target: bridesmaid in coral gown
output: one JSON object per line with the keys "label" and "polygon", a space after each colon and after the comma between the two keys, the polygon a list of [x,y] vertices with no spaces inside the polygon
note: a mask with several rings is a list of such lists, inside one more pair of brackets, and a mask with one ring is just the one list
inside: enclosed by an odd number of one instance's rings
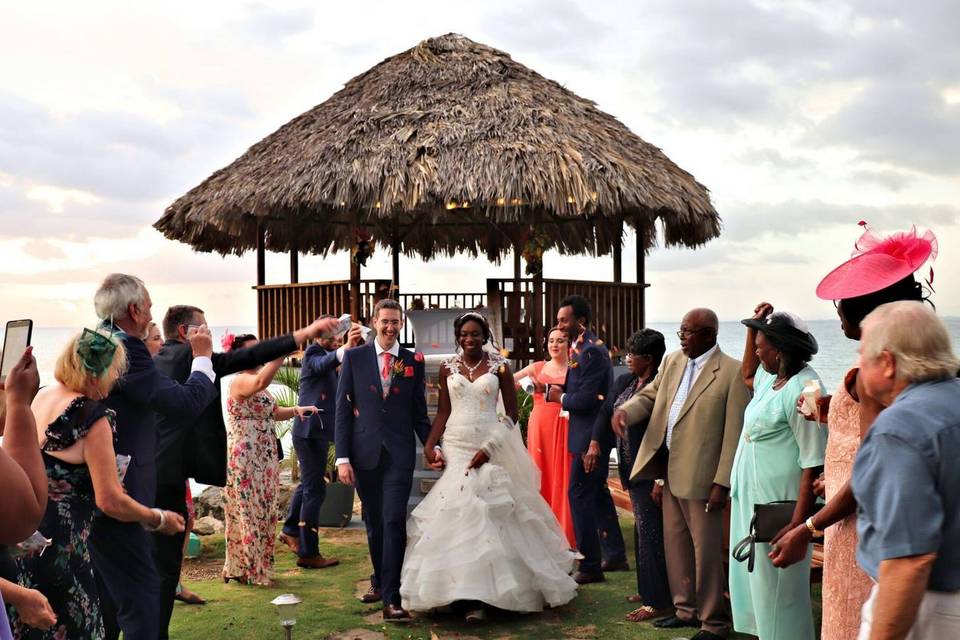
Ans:
{"label": "bridesmaid in coral gown", "polygon": [[550,360],[533,363],[515,374],[515,381],[530,376],[537,384],[538,390],[534,395],[534,406],[528,420],[527,435],[527,447],[531,457],[541,473],[541,495],[550,506],[565,533],[571,548],[576,548],[572,516],[568,497],[569,477],[571,465],[571,455],[568,451],[566,418],[560,416],[561,407],[558,403],[546,402],[542,389],[545,384],[564,384],[567,368],[568,340],[563,330],[552,329],[548,335],[547,348]]}

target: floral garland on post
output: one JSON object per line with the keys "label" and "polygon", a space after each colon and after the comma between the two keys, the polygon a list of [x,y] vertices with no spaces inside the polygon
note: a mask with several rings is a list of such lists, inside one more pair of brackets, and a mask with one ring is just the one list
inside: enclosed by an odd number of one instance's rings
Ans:
{"label": "floral garland on post", "polygon": [[351,249],[351,258],[352,262],[365,268],[367,260],[375,253],[375,247],[371,239],[369,232],[361,228],[355,229],[356,243]]}
{"label": "floral garland on post", "polygon": [[549,239],[545,233],[540,230],[529,229],[525,235],[524,244],[521,254],[526,263],[525,272],[528,275],[533,276],[541,273],[543,269],[542,257],[548,245]]}

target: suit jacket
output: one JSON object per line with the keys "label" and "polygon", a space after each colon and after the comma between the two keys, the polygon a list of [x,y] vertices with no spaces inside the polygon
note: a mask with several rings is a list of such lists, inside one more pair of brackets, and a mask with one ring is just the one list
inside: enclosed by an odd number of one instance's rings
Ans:
{"label": "suit jacket", "polygon": [[612,366],[607,349],[591,331],[585,331],[579,344],[572,349],[571,361],[567,371],[562,407],[569,412],[569,425],[568,450],[574,454],[580,454],[586,451],[591,439],[599,440],[605,436],[600,430],[595,430],[596,416],[610,387],[612,379]]}
{"label": "suit jacket", "polygon": [[[157,453],[157,481],[160,487],[182,492],[185,481],[190,477],[204,484],[224,486],[226,479],[226,430],[220,402],[212,402],[203,409],[189,414],[161,415],[158,421],[159,441]],[[254,346],[211,355],[216,377],[213,398],[219,398],[221,377],[249,369],[297,350],[291,334],[260,342]],[[183,381],[189,378],[193,356],[190,344],[168,339],[154,359],[157,369],[176,381]]]}
{"label": "suit jacket", "polygon": [[372,470],[378,465],[382,447],[389,451],[394,465],[402,469],[414,469],[416,456],[415,433],[424,444],[429,435],[431,425],[427,412],[425,388],[425,364],[416,359],[413,352],[403,348],[399,350],[402,372],[394,374],[385,398],[382,392],[380,369],[375,346],[371,344],[350,349],[345,352],[337,389],[335,431],[336,458],[348,458],[355,469]]}
{"label": "suit jacket", "polygon": [[123,483],[128,495],[149,508],[154,505],[157,480],[156,459],[158,434],[156,420],[158,414],[177,420],[193,420],[216,396],[216,388],[207,376],[200,372],[193,373],[181,384],[158,369],[141,339],[120,332],[126,352],[127,368],[103,403],[116,412],[116,453],[131,455],[132,459]]}
{"label": "suit jacket", "polygon": [[632,470],[631,479],[668,478],[671,492],[679,498],[702,500],[708,499],[713,483],[729,487],[731,470],[742,427],[744,410],[750,399],[749,392],[741,377],[741,362],[721,352],[719,347],[707,360],[682,406],[674,428],[669,453],[665,446],[668,415],[689,359],[680,350],[668,355],[654,381],[620,408],[626,413],[628,424],[650,419]]}
{"label": "suit jacket", "polygon": [[294,420],[293,436],[303,438],[322,439],[328,441],[332,440],[334,431],[337,386],[338,378],[337,369],[340,365],[336,351],[328,351],[319,345],[311,345],[304,354],[301,369],[299,393],[299,405],[304,406],[314,405],[321,411],[306,421]]}

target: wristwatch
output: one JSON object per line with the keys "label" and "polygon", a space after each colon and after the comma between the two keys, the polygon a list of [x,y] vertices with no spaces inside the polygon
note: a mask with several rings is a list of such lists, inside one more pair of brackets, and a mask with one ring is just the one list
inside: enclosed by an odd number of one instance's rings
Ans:
{"label": "wristwatch", "polygon": [[813,523],[812,516],[806,519],[805,525],[810,532],[813,538],[821,538],[824,534],[823,530],[818,530]]}

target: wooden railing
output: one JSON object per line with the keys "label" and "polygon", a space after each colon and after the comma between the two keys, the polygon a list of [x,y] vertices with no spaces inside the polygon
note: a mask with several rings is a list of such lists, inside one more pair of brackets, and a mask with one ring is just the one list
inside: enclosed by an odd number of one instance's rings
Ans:
{"label": "wooden railing", "polygon": [[[258,331],[261,338],[277,337],[305,326],[322,314],[341,315],[350,311],[350,280],[255,286],[258,300]],[[369,318],[376,302],[386,296],[390,286],[390,280],[362,280],[361,285],[361,316]]]}
{"label": "wooden railing", "polygon": [[[646,285],[590,281],[544,279],[540,284],[540,305],[535,304],[535,291],[537,284],[532,278],[519,279],[487,279],[487,293],[399,293],[398,300],[405,309],[416,308],[422,302],[424,308],[488,308],[501,328],[504,344],[520,366],[543,356],[542,333],[555,324],[556,309],[563,298],[572,294],[582,295],[590,301],[593,313],[591,327],[610,348],[622,349],[631,334],[644,326],[644,292]],[[338,316],[350,310],[350,280],[323,282],[257,286],[259,335],[264,338],[277,336],[305,326],[323,312]],[[389,280],[362,280],[360,294],[361,320],[369,320],[376,302],[389,294]],[[400,341],[406,347],[414,344],[413,330],[407,324],[401,334]]]}
{"label": "wooden railing", "polygon": [[611,348],[622,349],[631,334],[644,326],[644,292],[647,285],[590,281],[547,279],[542,280],[539,313],[534,299],[535,283],[533,279],[488,279],[488,305],[501,313],[505,345],[519,365],[543,357],[543,343],[537,340],[537,322],[545,331],[555,324],[556,313],[562,298],[573,294],[582,295],[590,302],[593,316],[590,328]]}

